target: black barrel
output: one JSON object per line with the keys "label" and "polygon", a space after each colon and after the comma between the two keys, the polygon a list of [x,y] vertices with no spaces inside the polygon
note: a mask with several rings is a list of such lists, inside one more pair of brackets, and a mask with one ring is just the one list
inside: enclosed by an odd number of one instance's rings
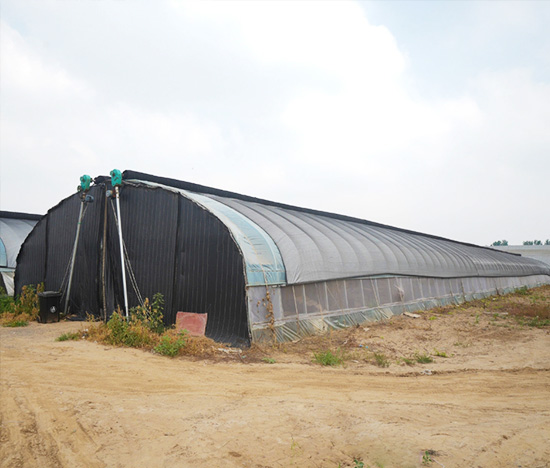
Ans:
{"label": "black barrel", "polygon": [[60,302],[62,293],[54,291],[47,291],[38,293],[39,301],[39,322],[46,323],[59,322],[59,316]]}

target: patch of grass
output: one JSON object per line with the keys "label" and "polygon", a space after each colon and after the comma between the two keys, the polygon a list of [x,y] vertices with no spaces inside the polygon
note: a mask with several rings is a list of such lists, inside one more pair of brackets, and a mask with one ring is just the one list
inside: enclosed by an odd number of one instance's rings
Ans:
{"label": "patch of grass", "polygon": [[417,362],[423,364],[427,363],[431,363],[433,362],[433,358],[427,354],[425,354],[415,353],[414,357],[416,361]]}
{"label": "patch of grass", "polygon": [[2,323],[3,328],[4,327],[14,327],[12,328],[19,327],[23,327],[28,326],[29,322],[25,320],[12,319],[14,320],[9,320]]}
{"label": "patch of grass", "polygon": [[400,357],[402,358],[400,358],[403,363],[409,366],[414,366],[415,364],[415,360],[410,358]]}
{"label": "patch of grass", "polygon": [[64,333],[58,337],[57,337],[55,341],[60,341],[79,340],[81,336],[81,333],[75,332],[66,332],[68,333]]}
{"label": "patch of grass", "polygon": [[342,357],[338,355],[333,353],[329,350],[320,352],[314,354],[314,361],[324,366],[336,366],[341,365],[343,361]]}
{"label": "patch of grass", "polygon": [[376,351],[373,355],[375,362],[378,367],[382,367],[385,368],[390,366],[390,362],[388,358],[382,353],[376,353]]}
{"label": "patch of grass", "polygon": [[435,349],[434,351],[434,355],[440,357],[446,358],[450,357],[445,353],[447,352],[442,352]]}
{"label": "patch of grass", "polygon": [[276,362],[276,360],[272,358],[268,357],[265,357],[261,359],[263,360],[263,361],[269,364],[275,364]]}
{"label": "patch of grass", "polygon": [[526,326],[537,328],[542,328],[550,326],[550,319],[546,318],[542,318],[537,316],[532,318],[518,317],[516,319],[519,325]]}
{"label": "patch of grass", "polygon": [[527,287],[525,286],[518,289],[514,292],[515,295],[524,296],[525,296],[529,295],[529,291]]}

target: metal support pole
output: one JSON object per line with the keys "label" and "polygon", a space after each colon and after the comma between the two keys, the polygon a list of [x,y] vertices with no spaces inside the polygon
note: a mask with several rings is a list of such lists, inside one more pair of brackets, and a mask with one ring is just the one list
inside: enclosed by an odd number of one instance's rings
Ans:
{"label": "metal support pole", "polygon": [[119,188],[117,185],[115,188],[115,194],[117,210],[119,240],[121,259],[122,273],[124,300],[126,319],[128,320],[129,316],[128,311],[128,302],[126,282],[126,278],[125,263],[123,246],[122,227],[122,222],[120,212],[119,192]]}
{"label": "metal support pole", "polygon": [[76,234],[73,249],[71,261],[70,271],[68,285],[65,300],[65,306],[64,311],[67,316],[69,311],[68,306],[69,301],[74,269],[75,262],[77,249],[78,245],[79,237],[82,221],[84,204],[85,203],[83,199],[81,202]]}

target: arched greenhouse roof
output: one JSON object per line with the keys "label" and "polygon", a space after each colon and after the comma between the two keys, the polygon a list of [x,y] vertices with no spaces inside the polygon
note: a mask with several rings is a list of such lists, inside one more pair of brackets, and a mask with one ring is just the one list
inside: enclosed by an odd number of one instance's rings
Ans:
{"label": "arched greenhouse roof", "polygon": [[0,267],[15,269],[17,255],[22,244],[27,236],[41,217],[40,215],[4,211],[0,211]]}
{"label": "arched greenhouse roof", "polygon": [[247,268],[247,281],[248,285],[263,284],[296,284],[336,279],[385,275],[398,275],[445,278],[472,277],[504,277],[536,275],[550,275],[550,267],[535,260],[474,245],[340,215],[286,205],[172,179],[162,178],[133,171],[124,171],[124,179],[129,182],[177,191],[217,216],[229,229],[242,252]]}

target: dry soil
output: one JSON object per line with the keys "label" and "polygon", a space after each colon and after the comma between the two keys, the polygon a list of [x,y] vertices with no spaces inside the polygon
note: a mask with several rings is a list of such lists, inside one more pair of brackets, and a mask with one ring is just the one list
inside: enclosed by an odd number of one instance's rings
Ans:
{"label": "dry soil", "polygon": [[[32,324],[23,328],[1,328],[0,467],[17,467],[293,467],[368,467],[550,467],[550,329],[519,325],[513,313],[533,301],[550,307],[550,288],[542,288],[531,298],[511,297],[513,307],[504,307],[501,299],[480,301],[467,307],[425,312],[418,318],[401,317],[279,347],[264,346],[241,350],[220,351],[216,358],[168,358],[139,350],[110,347],[88,341],[54,341],[60,334],[87,326],[80,323]],[[313,363],[313,353],[329,349],[344,359],[343,365],[331,367]],[[434,363],[415,363],[419,355],[433,356]],[[379,356],[378,366],[373,353]]]}

